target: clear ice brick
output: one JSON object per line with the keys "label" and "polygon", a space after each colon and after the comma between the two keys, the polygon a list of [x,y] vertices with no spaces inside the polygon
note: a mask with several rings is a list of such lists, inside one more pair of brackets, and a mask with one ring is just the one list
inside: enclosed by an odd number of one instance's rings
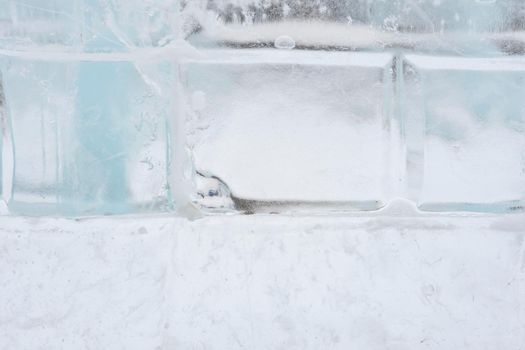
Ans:
{"label": "clear ice brick", "polygon": [[169,132],[173,111],[173,65],[170,61],[142,60],[136,61],[129,57],[106,54],[79,55],[75,57],[43,54],[38,58],[33,54],[14,53],[0,57],[4,96],[3,117],[7,129],[3,138],[3,196],[11,213],[30,215],[68,215],[117,214],[168,210],[171,206],[168,178],[169,156]]}
{"label": "clear ice brick", "polygon": [[408,55],[404,67],[404,109],[408,150],[407,173],[410,196],[415,199],[422,210],[442,211],[508,212],[523,209],[525,194],[525,63],[524,57],[487,58],[437,57],[414,55]]}
{"label": "clear ice brick", "polygon": [[384,205],[388,195],[389,183],[393,81],[393,58],[391,54],[264,49],[254,50],[213,49],[202,50],[200,58],[182,63],[181,68],[187,108],[186,114],[188,145],[194,165],[195,201],[207,210],[237,210],[243,212],[283,212],[315,209],[342,210],[374,210]]}

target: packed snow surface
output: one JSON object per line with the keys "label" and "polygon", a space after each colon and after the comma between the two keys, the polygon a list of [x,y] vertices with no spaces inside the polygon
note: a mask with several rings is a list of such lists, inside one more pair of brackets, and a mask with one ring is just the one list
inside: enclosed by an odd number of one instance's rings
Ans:
{"label": "packed snow surface", "polygon": [[499,216],[421,216],[401,202],[391,210],[374,216],[338,217],[235,216],[210,217],[192,222],[168,216],[88,219],[82,220],[3,218],[0,233],[0,348],[8,350],[33,349],[254,349],[422,349],[518,349],[525,344],[525,217],[521,215]]}

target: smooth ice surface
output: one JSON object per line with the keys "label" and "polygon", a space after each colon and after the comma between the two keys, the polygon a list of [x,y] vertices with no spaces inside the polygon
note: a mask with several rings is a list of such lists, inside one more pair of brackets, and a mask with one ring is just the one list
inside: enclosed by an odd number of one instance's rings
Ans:
{"label": "smooth ice surface", "polygon": [[76,215],[121,213],[167,209],[170,204],[168,185],[168,130],[173,115],[172,88],[172,63],[168,60],[137,61],[105,60],[103,54],[98,61],[70,59],[48,59],[44,56],[2,56],[2,83],[5,96],[5,116],[7,123],[6,146],[3,150],[4,178],[3,198],[7,201],[11,212],[31,215],[54,214]]}
{"label": "smooth ice surface", "polygon": [[247,200],[266,201],[342,202],[369,203],[361,206],[380,206],[387,193],[389,150],[389,124],[392,111],[393,75],[393,58],[390,54],[334,53],[303,51],[251,50],[209,50],[202,52],[203,58],[182,64],[183,81],[188,99],[188,112],[189,143],[196,171],[202,174],[219,178],[228,187],[233,196]]}
{"label": "smooth ice surface", "polygon": [[525,198],[525,81],[525,60],[521,58],[491,59],[477,59],[449,57],[408,56],[405,68],[406,96],[405,105],[407,136],[409,151],[408,166],[409,178],[417,201],[422,208],[433,210],[514,210],[523,206]]}
{"label": "smooth ice surface", "polygon": [[487,217],[419,217],[301,218],[258,216],[213,217],[193,222],[175,218],[152,218],[77,220],[3,218],[0,228],[0,346],[2,350],[67,349],[189,350],[260,349],[306,350],[463,349],[521,349],[525,339],[525,218],[521,215]]}

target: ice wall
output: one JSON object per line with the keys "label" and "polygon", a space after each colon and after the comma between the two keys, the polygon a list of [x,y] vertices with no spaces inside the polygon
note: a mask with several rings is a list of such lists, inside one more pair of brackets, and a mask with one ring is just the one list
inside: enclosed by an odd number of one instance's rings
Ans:
{"label": "ice wall", "polygon": [[378,210],[398,198],[409,199],[424,211],[451,211],[502,212],[523,210],[525,195],[525,105],[523,101],[525,62],[525,4],[515,0],[399,0],[391,1],[277,0],[267,1],[85,0],[65,1],[7,0],[0,3],[0,112],[2,119],[2,197],[7,213],[38,215],[88,215],[167,211],[179,208],[186,214],[202,210],[216,212],[274,213]]}
{"label": "ice wall", "polygon": [[[212,210],[234,208],[249,212],[318,211],[321,206],[334,211],[349,209],[368,210],[381,207],[397,197],[408,198],[424,211],[464,211],[487,212],[515,211],[523,208],[525,186],[524,89],[525,5],[519,1],[223,1],[187,2],[182,5],[183,32],[189,42],[201,49],[202,57],[183,65],[183,81],[186,88],[190,134],[189,145],[196,169],[196,202]],[[389,58],[376,68],[382,70],[382,75],[369,75],[371,61],[375,62],[386,54]]]}

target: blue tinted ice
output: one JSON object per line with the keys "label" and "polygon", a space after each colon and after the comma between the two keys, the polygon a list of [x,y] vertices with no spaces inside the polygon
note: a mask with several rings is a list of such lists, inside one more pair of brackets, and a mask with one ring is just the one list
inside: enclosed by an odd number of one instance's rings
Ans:
{"label": "blue tinted ice", "polygon": [[405,74],[406,100],[404,101],[408,144],[408,176],[411,193],[423,210],[435,210],[511,211],[521,209],[525,202],[525,60],[518,58],[481,59],[476,58],[409,56],[406,61]]}
{"label": "blue tinted ice", "polygon": [[92,60],[76,59],[17,57],[2,58],[2,73],[6,105],[5,112],[9,122],[8,136],[11,143],[4,151],[5,165],[12,156],[12,164],[4,169],[4,178],[10,178],[10,187],[4,188],[4,199],[8,200],[10,211],[27,214],[65,214],[70,215],[120,213],[166,210],[171,205],[168,187],[168,162],[170,153],[168,147],[168,126],[173,115],[173,102],[171,96],[173,89],[173,65],[169,60],[139,62],[122,60],[100,60],[94,56]]}
{"label": "blue tinted ice", "polygon": [[179,4],[178,0],[50,0],[3,0],[0,4],[0,48],[18,50],[41,51],[77,51],[102,52],[129,51],[139,47],[161,47],[176,39],[177,33]]}
{"label": "blue tinted ice", "polygon": [[176,68],[173,59],[164,49],[177,40],[179,1],[166,0],[150,1],[60,0],[40,1],[32,0],[14,1],[8,0],[0,3],[0,67],[3,96],[1,100],[2,128],[2,196],[11,213],[38,215],[44,214],[65,215],[115,214],[169,210],[173,206],[169,183],[171,152],[169,147],[175,107],[174,99]]}

